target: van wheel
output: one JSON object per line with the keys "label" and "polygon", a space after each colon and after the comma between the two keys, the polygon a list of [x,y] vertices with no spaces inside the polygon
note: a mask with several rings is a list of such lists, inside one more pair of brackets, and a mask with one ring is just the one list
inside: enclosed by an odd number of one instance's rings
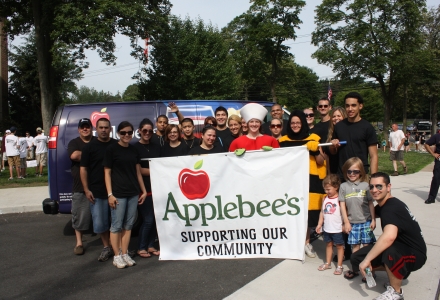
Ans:
{"label": "van wheel", "polygon": [[135,237],[138,236],[141,224],[142,224],[142,218],[139,210],[138,209],[135,215],[135,219],[131,233],[131,236]]}

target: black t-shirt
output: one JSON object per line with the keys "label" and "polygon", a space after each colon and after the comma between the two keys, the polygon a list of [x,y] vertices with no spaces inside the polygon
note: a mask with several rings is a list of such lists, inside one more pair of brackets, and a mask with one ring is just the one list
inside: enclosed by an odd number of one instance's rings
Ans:
{"label": "black t-shirt", "polygon": [[140,189],[136,169],[136,165],[141,163],[138,151],[133,145],[129,144],[128,147],[121,146],[118,142],[108,147],[104,155],[103,166],[111,169],[111,176],[112,192],[115,197],[125,198],[126,197],[131,197],[139,194],[141,190]]}
{"label": "black t-shirt", "polygon": [[[147,144],[142,144],[138,142],[133,145],[137,150],[139,154],[140,159],[147,158],[151,158],[160,157],[161,149],[159,145],[151,143]],[[145,187],[147,191],[147,192],[151,192],[151,185],[150,176],[143,176],[143,179]],[[149,161],[147,160],[140,160],[140,164],[142,168],[149,168]]]}
{"label": "black t-shirt", "polygon": [[348,119],[344,119],[335,125],[334,131],[332,139],[337,139],[340,141],[345,141],[348,143],[338,148],[338,158],[339,162],[338,175],[343,179],[342,168],[343,164],[351,157],[359,157],[362,161],[366,172],[369,173],[369,163],[368,158],[369,154],[368,147],[372,145],[377,146],[377,137],[373,126],[368,121],[361,119],[360,121],[353,123],[349,122]]}
{"label": "black t-shirt", "polygon": [[216,129],[216,136],[215,145],[217,145],[223,148],[223,152],[227,152],[229,151],[229,147],[232,142],[236,137],[233,136],[232,133],[229,128],[224,129],[226,130],[220,130]]}
{"label": "black t-shirt", "polygon": [[[262,133],[267,135],[272,136],[272,132],[270,130],[270,122],[267,122],[262,125]],[[288,122],[287,120],[283,120],[282,127],[283,125],[281,132],[281,136],[287,135],[287,128]]]}
{"label": "black t-shirt", "polygon": [[187,145],[188,149],[191,149],[199,145],[200,145],[200,139],[196,137],[192,138],[194,139],[190,139],[186,140],[182,138],[181,142],[185,143]]}
{"label": "black t-shirt", "polygon": [[180,145],[176,147],[172,148],[168,142],[164,144],[161,149],[161,157],[169,157],[184,156],[188,154],[189,148],[185,143],[186,142],[181,141]]}
{"label": "black t-shirt", "polygon": [[163,145],[164,147],[165,141],[163,136],[156,135],[158,134],[156,133],[154,133],[151,138],[150,142],[158,145],[162,147]]}
{"label": "black t-shirt", "polygon": [[440,154],[440,134],[439,133],[432,135],[426,142],[426,144],[430,146],[435,145],[436,145],[436,148],[435,153]]}
{"label": "black t-shirt", "polygon": [[322,122],[323,121],[319,122],[308,132],[317,134],[320,138],[320,143],[325,143],[327,140],[329,128],[330,121]]}
{"label": "black t-shirt", "polygon": [[[71,160],[71,172],[73,179],[73,184],[72,191],[73,193],[78,192],[84,192],[84,188],[83,188],[80,176],[80,161],[75,161]],[[80,137],[77,137],[69,142],[68,147],[68,152],[69,158],[76,151],[82,151],[84,147],[87,143],[83,141]],[[93,136],[92,138],[89,142],[95,138]]]}
{"label": "black t-shirt", "polygon": [[88,188],[93,194],[95,198],[107,199],[107,190],[105,185],[104,172],[103,161],[106,149],[111,145],[118,142],[114,139],[110,139],[109,142],[101,142],[96,138],[84,146],[82,152],[80,166],[87,168]]}
{"label": "black t-shirt", "polygon": [[406,204],[394,197],[387,200],[383,206],[376,205],[375,208],[376,215],[381,218],[382,231],[386,225],[390,224],[395,225],[398,229],[397,237],[395,240],[422,254],[426,257],[427,249],[422,233],[421,229],[414,215],[410,211]]}
{"label": "black t-shirt", "polygon": [[420,144],[424,145],[426,140],[425,134],[424,136],[423,133],[420,137]]}
{"label": "black t-shirt", "polygon": [[195,147],[194,147],[189,151],[188,155],[194,155],[209,154],[218,153],[222,153],[225,151],[220,146],[216,145],[210,150],[206,150],[199,145]]}

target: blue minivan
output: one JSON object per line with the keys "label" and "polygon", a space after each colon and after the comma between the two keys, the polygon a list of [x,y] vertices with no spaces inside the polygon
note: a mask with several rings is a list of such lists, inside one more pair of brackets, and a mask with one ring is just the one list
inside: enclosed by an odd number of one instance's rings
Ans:
{"label": "blue minivan", "polygon": [[[49,194],[50,198],[45,200],[43,204],[44,213],[71,213],[72,182],[71,171],[71,162],[68,155],[67,149],[69,141],[78,136],[77,124],[81,118],[89,118],[95,130],[96,121],[102,117],[108,118],[112,123],[111,137],[118,139],[116,128],[121,121],[130,121],[136,128],[142,119],[148,118],[155,123],[158,115],[165,115],[169,117],[169,124],[178,123],[177,117],[168,108],[168,103],[175,102],[184,116],[193,119],[196,126],[196,131],[201,131],[205,117],[214,116],[214,112],[217,107],[222,106],[226,108],[230,115],[249,102],[240,100],[186,100],[168,101],[119,102],[86,104],[79,104],[60,106],[55,113],[49,135],[48,156]],[[270,109],[272,102],[264,102],[252,101],[264,105],[268,110],[267,121],[271,120]],[[133,139],[133,143],[139,140],[139,134],[136,130]],[[289,114],[286,109],[283,117],[288,121]],[[94,129],[92,135],[97,135]],[[50,202],[53,206],[48,208]]]}

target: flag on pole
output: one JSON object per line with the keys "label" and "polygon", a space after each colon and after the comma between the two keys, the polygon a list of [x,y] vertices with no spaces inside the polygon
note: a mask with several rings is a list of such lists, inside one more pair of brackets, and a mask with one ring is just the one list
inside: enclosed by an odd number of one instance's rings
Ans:
{"label": "flag on pole", "polygon": [[143,53],[146,58],[147,62],[148,60],[148,51],[149,41],[149,37],[147,36],[144,41],[145,41],[145,44],[144,53]]}
{"label": "flag on pole", "polygon": [[331,101],[332,94],[332,90],[330,85],[330,81],[329,80],[328,91],[328,100]]}

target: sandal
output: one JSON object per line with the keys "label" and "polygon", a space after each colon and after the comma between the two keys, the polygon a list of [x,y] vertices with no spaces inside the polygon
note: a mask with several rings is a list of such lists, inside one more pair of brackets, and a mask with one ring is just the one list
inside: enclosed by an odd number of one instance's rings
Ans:
{"label": "sandal", "polygon": [[350,270],[348,270],[348,271],[344,273],[344,278],[348,279],[352,279],[360,275],[358,274],[360,273],[356,273]]}
{"label": "sandal", "polygon": [[140,257],[145,258],[150,258],[151,256],[151,254],[145,250],[139,250],[137,253]]}
{"label": "sandal", "polygon": [[318,268],[319,271],[323,271],[329,269],[333,268],[332,267],[331,264],[327,263],[323,263],[325,264],[320,265]]}
{"label": "sandal", "polygon": [[160,255],[160,251],[154,248],[150,248],[149,247],[148,252],[153,255],[158,256]]}
{"label": "sandal", "polygon": [[333,274],[336,275],[341,275],[343,272],[343,267],[341,266],[337,266],[337,267]]}
{"label": "sandal", "polygon": [[[367,282],[365,277],[363,277],[362,280],[362,282],[366,283]],[[373,278],[376,279],[376,277],[377,277],[375,273],[373,273]]]}

